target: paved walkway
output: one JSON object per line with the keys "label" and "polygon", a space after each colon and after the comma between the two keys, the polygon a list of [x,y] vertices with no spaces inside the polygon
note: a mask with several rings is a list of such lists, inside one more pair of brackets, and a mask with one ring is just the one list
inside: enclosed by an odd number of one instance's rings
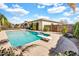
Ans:
{"label": "paved walkway", "polygon": [[6,34],[5,31],[1,31],[0,34],[0,41],[3,40],[9,39],[8,38]]}
{"label": "paved walkway", "polygon": [[43,41],[41,40],[34,43],[35,44],[40,45],[38,47],[30,48],[28,53],[28,51],[27,50],[24,54],[24,55],[33,56],[48,56],[49,55],[49,51],[51,48],[55,48],[57,43],[59,39],[62,35],[60,34],[55,33],[51,32],[47,32],[52,36],[49,36],[53,38],[48,42]]}

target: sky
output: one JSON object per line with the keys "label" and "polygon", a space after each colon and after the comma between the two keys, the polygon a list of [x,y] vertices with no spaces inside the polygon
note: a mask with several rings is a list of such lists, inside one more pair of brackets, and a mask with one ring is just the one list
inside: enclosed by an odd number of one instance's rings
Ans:
{"label": "sky", "polygon": [[0,13],[4,15],[5,15],[9,22],[13,23],[14,24],[24,23],[22,22],[26,21],[31,21],[36,20],[40,18],[46,18],[46,19],[59,22],[59,21],[63,20],[70,24],[74,23],[78,21],[79,21],[79,4],[78,3],[76,4],[77,8],[76,7],[76,11],[74,14],[72,8],[70,8],[70,6],[66,3],[0,3]]}

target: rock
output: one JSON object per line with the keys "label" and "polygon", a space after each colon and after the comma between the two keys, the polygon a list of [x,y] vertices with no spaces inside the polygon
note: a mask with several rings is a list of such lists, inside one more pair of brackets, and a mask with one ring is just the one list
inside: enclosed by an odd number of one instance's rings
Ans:
{"label": "rock", "polygon": [[64,53],[66,51],[72,51],[77,53],[78,55],[78,49],[74,42],[73,42],[67,38],[63,37],[61,37],[57,44],[56,49],[55,47],[55,52],[63,52]]}

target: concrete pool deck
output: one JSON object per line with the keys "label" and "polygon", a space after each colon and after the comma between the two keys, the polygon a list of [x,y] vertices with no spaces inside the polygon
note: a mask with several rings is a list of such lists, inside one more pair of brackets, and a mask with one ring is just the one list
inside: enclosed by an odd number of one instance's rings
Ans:
{"label": "concrete pool deck", "polygon": [[[52,37],[52,40],[49,40],[49,42],[46,42],[42,40],[39,40],[32,43],[33,44],[41,45],[38,47],[34,47],[30,49],[30,52],[25,51],[27,52],[23,54],[26,56],[48,56],[49,55],[49,51],[51,48],[55,48],[57,43],[59,39],[59,38],[63,35],[58,33],[52,32],[44,32],[50,34],[50,37]],[[0,34],[0,40],[4,39],[8,39],[5,31],[1,31]],[[11,46],[10,43],[4,43],[6,44],[4,44],[0,45],[7,48]],[[20,51],[20,50],[19,48],[17,53],[21,52]],[[23,46],[24,47],[28,46],[27,45],[27,44]],[[30,43],[29,45],[31,45]]]}
{"label": "concrete pool deck", "polygon": [[5,31],[1,31],[0,34],[0,41],[5,39],[9,39],[8,38]]}

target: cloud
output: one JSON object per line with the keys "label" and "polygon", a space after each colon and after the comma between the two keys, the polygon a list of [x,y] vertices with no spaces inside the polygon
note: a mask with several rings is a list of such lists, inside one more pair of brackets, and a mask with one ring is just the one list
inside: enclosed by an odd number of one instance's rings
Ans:
{"label": "cloud", "polygon": [[8,6],[3,3],[0,3],[0,9],[3,9],[4,10],[8,8]]}
{"label": "cloud", "polygon": [[50,6],[54,4],[51,3],[38,3],[38,5]]}
{"label": "cloud", "polygon": [[75,21],[73,22],[79,22],[79,15],[74,18]]}
{"label": "cloud", "polygon": [[16,15],[17,14],[21,16],[22,16],[26,15],[30,12],[24,9],[19,5],[17,4],[13,4],[12,7],[9,7],[5,4],[0,4],[0,9],[2,9],[6,11]]}
{"label": "cloud", "polygon": [[57,7],[63,5],[63,3],[38,3],[38,5],[41,5],[46,7],[47,6],[52,6]]}
{"label": "cloud", "polygon": [[79,15],[79,8],[77,6],[75,13],[73,11],[65,12],[63,14],[64,16],[68,16]]}
{"label": "cloud", "polygon": [[47,16],[43,16],[41,15],[35,14],[34,17],[38,19],[42,18],[49,19],[51,18]]}
{"label": "cloud", "polygon": [[76,11],[77,12],[79,12],[79,8],[77,6]]}
{"label": "cloud", "polygon": [[14,24],[19,24],[24,22],[26,20],[19,17],[14,17],[16,16],[12,17],[9,21]]}
{"label": "cloud", "polygon": [[13,3],[12,7],[15,8],[23,8],[17,4],[14,5]]}
{"label": "cloud", "polygon": [[60,6],[64,4],[62,3],[39,3],[37,4],[48,6],[54,5],[55,6]]}
{"label": "cloud", "polygon": [[37,8],[45,8],[45,6],[37,5]]}
{"label": "cloud", "polygon": [[63,15],[66,16],[72,16],[73,14],[72,10],[71,12],[64,12]]}
{"label": "cloud", "polygon": [[75,22],[71,19],[67,17],[62,17],[64,18],[59,18],[59,21],[61,21],[61,20],[65,22],[66,23],[71,24]]}
{"label": "cloud", "polygon": [[53,4],[51,3],[38,3],[37,6],[37,8],[45,8],[47,6],[51,6]]}
{"label": "cloud", "polygon": [[79,14],[79,7],[77,7],[75,13],[75,14]]}
{"label": "cloud", "polygon": [[16,13],[22,16],[22,15],[26,15],[30,12],[24,9],[20,6],[16,4],[17,5],[13,5],[13,8],[9,8],[5,10],[12,13]]}
{"label": "cloud", "polygon": [[54,7],[58,7],[63,5],[63,3],[53,3]]}
{"label": "cloud", "polygon": [[29,11],[27,11],[21,8],[10,8],[6,9],[6,11],[19,14],[21,15],[25,15],[29,13]]}
{"label": "cloud", "polygon": [[65,6],[61,6],[57,7],[53,7],[48,9],[48,13],[59,13],[63,12],[66,8]]}
{"label": "cloud", "polygon": [[49,19],[49,17],[47,16],[40,16],[36,17],[39,19],[42,18]]}

